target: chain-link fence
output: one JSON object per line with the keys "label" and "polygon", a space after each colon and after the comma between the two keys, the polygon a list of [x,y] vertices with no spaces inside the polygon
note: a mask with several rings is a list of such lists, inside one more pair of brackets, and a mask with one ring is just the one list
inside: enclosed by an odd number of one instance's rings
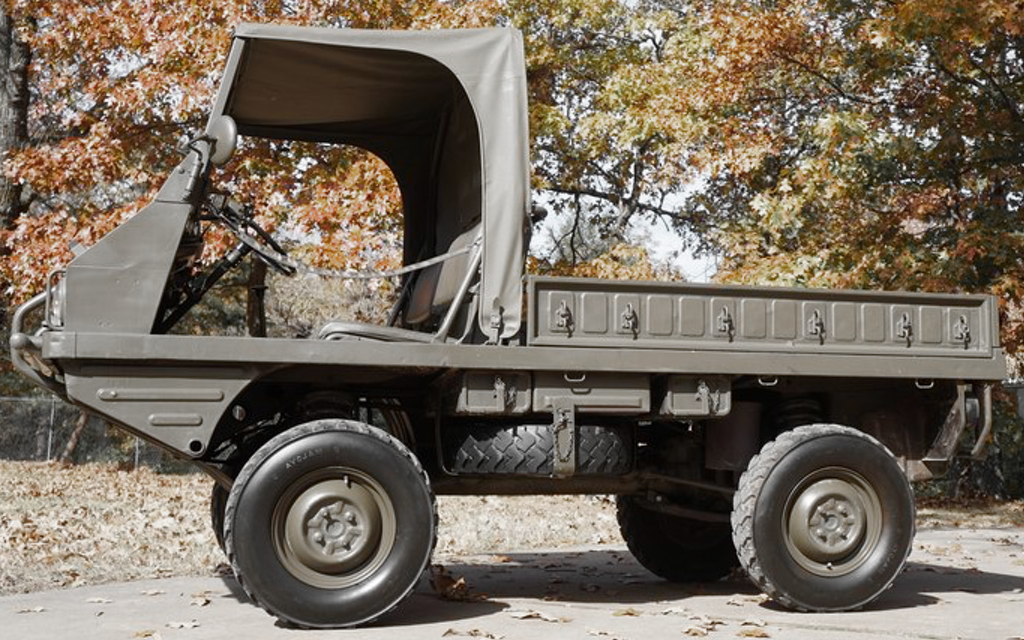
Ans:
{"label": "chain-link fence", "polygon": [[163,451],[106,423],[98,417],[82,413],[80,409],[66,403],[54,396],[0,396],[0,459],[41,461],[102,462],[118,463],[132,469],[140,465],[161,468],[170,462]]}

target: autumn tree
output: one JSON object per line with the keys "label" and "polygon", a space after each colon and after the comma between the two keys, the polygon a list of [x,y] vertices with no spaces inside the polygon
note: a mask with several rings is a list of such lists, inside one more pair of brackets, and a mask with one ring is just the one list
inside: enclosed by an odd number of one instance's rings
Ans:
{"label": "autumn tree", "polygon": [[[199,0],[55,3],[43,0],[12,0],[11,14],[21,24],[20,35],[32,53],[32,119],[37,135],[5,164],[8,177],[33,195],[31,211],[17,217],[3,242],[14,258],[3,265],[13,293],[18,299],[40,287],[40,264],[56,265],[68,260],[70,242],[90,244],[147,202],[180,157],[175,144],[182,135],[195,135],[204,122],[228,47],[232,25],[242,21],[268,21],[318,25],[407,28],[447,26],[478,26],[489,19],[488,3],[367,2],[356,5],[326,1],[252,3],[239,0]],[[269,225],[287,214],[306,230],[314,228],[330,236],[323,245],[336,248],[326,263],[359,259],[352,245],[362,239],[350,222],[394,213],[394,201],[387,189],[377,189],[382,178],[372,158],[334,149],[264,142],[250,144],[219,177],[221,182],[257,208]],[[368,202],[352,196],[354,190],[374,194]],[[313,163],[298,165],[301,158],[314,158]],[[346,217],[327,219],[340,210]],[[295,190],[303,191],[296,198],[287,197]]]}
{"label": "autumn tree", "polygon": [[[28,116],[29,94],[28,81],[29,49],[19,35],[15,19],[5,7],[0,18],[0,159],[5,159],[22,147],[28,140]],[[25,209],[21,184],[0,172],[0,233],[13,227],[15,221]],[[9,301],[7,295],[0,295],[0,332],[5,336],[8,332],[8,311]],[[19,389],[22,385],[0,384],[0,390],[7,392]],[[4,243],[0,243],[0,259],[6,261],[9,252]],[[6,353],[0,360],[0,367],[6,358]]]}
{"label": "autumn tree", "polygon": [[[630,225],[641,218],[662,217],[675,221],[677,210],[667,201],[682,188],[681,176],[666,159],[668,139],[648,109],[653,96],[636,74],[646,66],[658,63],[673,29],[645,3],[627,3],[616,0],[509,0],[503,7],[509,23],[524,31],[529,84],[534,183],[539,201],[568,222],[560,225],[562,252],[542,257],[556,273],[574,272],[574,266],[598,257],[581,249],[596,244],[610,249],[626,242]],[[636,274],[627,269],[605,274],[629,277]]]}
{"label": "autumn tree", "polygon": [[[673,141],[675,160],[689,167],[695,182],[680,210],[680,223],[725,257],[724,279],[740,282],[915,290],[989,292],[998,295],[1011,315],[1021,306],[1024,185],[1024,5],[1018,0],[909,0],[882,3],[841,0],[785,0],[769,2],[660,2],[681,26],[666,46],[666,63],[645,69],[644,81],[668,99],[647,113]],[[1024,337],[1024,326],[1013,318],[1004,329],[1005,343],[1015,352]]]}
{"label": "autumn tree", "polygon": [[[525,32],[537,200],[572,220],[568,232],[588,227],[609,248],[621,244],[634,220],[656,218],[670,223],[690,244],[725,257],[724,279],[748,282],[995,292],[1013,309],[1019,307],[1022,106],[1021,3],[1017,0],[908,0],[884,3],[844,0],[638,0],[565,0],[407,3],[381,0],[355,5],[317,0],[252,3],[239,0],[188,0],[93,3],[9,0],[6,13],[12,32],[25,48],[31,97],[26,138],[6,150],[5,176],[25,211],[8,209],[4,234],[6,294],[18,299],[37,289],[44,271],[67,260],[70,242],[90,243],[147,202],[178,157],[171,142],[201,126],[223,62],[231,24],[246,20],[361,27],[516,26]],[[218,178],[281,233],[322,239],[317,246],[296,249],[302,257],[327,266],[384,266],[395,259],[398,194],[375,158],[342,149],[251,141]],[[1018,323],[1007,334],[1014,349],[1024,330]],[[569,264],[594,257],[569,254]]]}
{"label": "autumn tree", "polygon": [[[492,21],[493,6],[487,2],[406,2],[384,0],[350,3],[316,0],[249,1],[241,0],[129,0],[97,1],[5,0],[0,25],[0,151],[2,158],[0,240],[3,312],[40,290],[48,272],[70,261],[72,244],[90,245],[149,202],[179,158],[178,142],[201,131],[223,66],[233,25],[247,21],[367,28],[480,27]],[[307,249],[302,257],[324,267],[380,266],[394,262],[400,200],[391,175],[374,156],[351,149],[250,140],[216,179],[253,208],[264,226],[320,240],[318,249]],[[240,308],[214,299],[211,315],[234,319]],[[208,244],[208,257],[224,249],[225,241]]]}

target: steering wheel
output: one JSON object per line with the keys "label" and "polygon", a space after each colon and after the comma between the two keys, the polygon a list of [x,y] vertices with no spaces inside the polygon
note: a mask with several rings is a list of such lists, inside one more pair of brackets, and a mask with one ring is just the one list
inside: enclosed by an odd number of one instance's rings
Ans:
{"label": "steering wheel", "polygon": [[298,270],[290,263],[285,249],[264,229],[257,224],[248,210],[225,194],[212,194],[207,199],[208,208],[216,220],[222,223],[245,245],[255,252],[258,257],[276,271],[284,275],[293,275]]}

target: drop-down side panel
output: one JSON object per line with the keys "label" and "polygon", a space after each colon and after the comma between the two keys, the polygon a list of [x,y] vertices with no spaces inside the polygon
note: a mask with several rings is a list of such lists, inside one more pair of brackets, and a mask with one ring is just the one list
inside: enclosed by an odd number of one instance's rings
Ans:
{"label": "drop-down side panel", "polygon": [[720,286],[682,283],[638,282],[567,278],[531,277],[528,282],[530,316],[529,345],[541,346],[616,347],[828,354],[854,354],[916,357],[933,355],[992,358],[998,348],[997,311],[995,299],[987,295],[954,295],[919,293],[848,291],[763,287]]}

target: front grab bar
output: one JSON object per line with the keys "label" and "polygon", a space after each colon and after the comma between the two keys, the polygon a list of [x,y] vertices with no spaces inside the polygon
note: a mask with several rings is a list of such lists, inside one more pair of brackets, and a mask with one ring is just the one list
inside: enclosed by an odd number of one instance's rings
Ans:
{"label": "front grab bar", "polygon": [[12,363],[16,369],[36,384],[63,397],[65,393],[64,387],[53,378],[44,376],[42,371],[31,364],[30,360],[35,360],[42,368],[43,366],[32,352],[41,353],[42,343],[39,335],[29,335],[22,330],[25,317],[28,313],[47,303],[48,291],[44,291],[18,307],[13,316],[9,343]]}

